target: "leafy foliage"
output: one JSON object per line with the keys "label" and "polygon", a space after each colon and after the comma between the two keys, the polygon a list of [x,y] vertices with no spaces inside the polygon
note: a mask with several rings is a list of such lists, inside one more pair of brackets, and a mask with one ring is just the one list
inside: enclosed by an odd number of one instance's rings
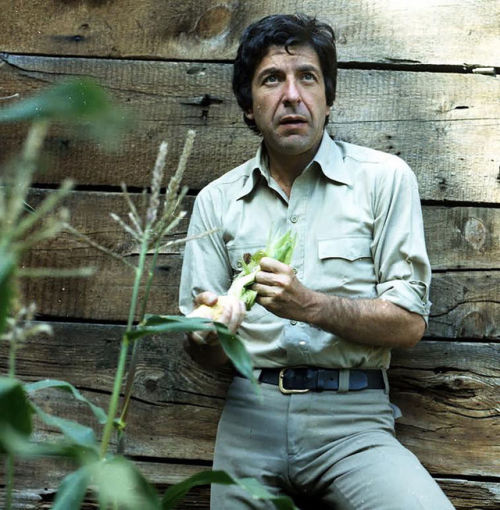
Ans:
{"label": "leafy foliage", "polygon": [[8,450],[8,446],[3,436],[4,431],[8,432],[12,430],[16,431],[20,436],[27,437],[32,433],[32,408],[27,398],[21,383],[13,378],[0,377],[0,452],[4,452]]}
{"label": "leafy foliage", "polygon": [[[146,273],[144,261],[149,250],[154,249],[153,268],[160,247],[173,245],[187,240],[166,241],[163,237],[169,234],[186,214],[179,208],[187,189],[179,186],[195,134],[190,133],[176,172],[170,181],[161,207],[160,191],[167,146],[162,144],[154,170],[149,204],[143,219],[135,208],[124,187],[124,196],[130,208],[131,226],[115,216],[116,221],[141,245],[137,267],[94,242],[89,244],[123,261],[133,271],[134,283],[126,332],[123,336],[114,385],[107,414],[68,382],[50,379],[22,385],[15,377],[15,354],[20,342],[29,336],[48,329],[44,326],[27,324],[33,316],[34,308],[21,306],[18,292],[19,262],[23,254],[41,240],[51,238],[63,229],[75,232],[68,223],[68,214],[64,211],[54,214],[55,209],[72,187],[69,181],[51,194],[35,210],[27,204],[27,196],[38,157],[50,122],[61,121],[84,125],[88,133],[100,141],[118,133],[127,122],[126,116],[110,103],[106,93],[89,79],[79,79],[59,84],[33,97],[0,110],[0,122],[32,121],[20,159],[0,179],[0,333],[1,339],[10,341],[9,377],[0,377],[0,453],[7,453],[7,510],[11,505],[13,455],[27,457],[58,455],[74,459],[79,467],[65,477],[60,486],[53,506],[54,510],[73,510],[80,507],[88,489],[96,493],[100,508],[155,510],[172,508],[192,486],[213,483],[236,484],[250,492],[254,498],[270,500],[278,509],[294,509],[291,499],[270,496],[254,479],[238,480],[223,472],[203,472],[169,489],[161,499],[133,462],[108,452],[110,438],[115,426],[124,427],[132,385],[127,383],[124,408],[118,420],[116,414],[129,346],[134,345],[128,380],[133,382],[136,343],[149,335],[204,330],[216,331],[224,350],[239,372],[248,377],[256,385],[251,360],[241,340],[229,331],[224,324],[203,319],[174,316],[145,315],[153,271]],[[34,403],[30,398],[36,392],[49,389],[63,391],[89,407],[99,423],[105,425],[100,444],[92,427],[51,414]],[[50,427],[61,431],[58,441],[32,442],[33,414]],[[147,273],[146,291],[142,301],[139,324],[133,324],[139,308],[139,287]],[[294,242],[288,233],[273,249],[289,250],[293,249]],[[75,275],[81,276],[89,271],[77,271]],[[17,319],[8,316],[14,313]]]}

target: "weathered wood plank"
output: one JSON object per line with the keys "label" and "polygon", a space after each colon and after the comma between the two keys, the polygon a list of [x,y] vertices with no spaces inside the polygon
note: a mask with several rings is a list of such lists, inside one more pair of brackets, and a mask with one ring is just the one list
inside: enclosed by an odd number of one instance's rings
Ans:
{"label": "weathered wood plank", "polygon": [[500,338],[499,320],[500,314],[500,296],[499,271],[488,272],[478,271],[458,273],[448,272],[434,275],[431,287],[431,300],[433,304],[429,321],[428,333],[433,337],[456,338],[487,338],[496,339]]}
{"label": "weathered wood plank", "polygon": [[[48,510],[51,506],[59,482],[71,467],[61,461],[50,459],[18,462],[16,472],[16,486],[13,509],[18,510]],[[500,484],[493,482],[438,478],[438,482],[450,499],[457,510],[496,510],[500,504]],[[165,488],[207,468],[203,466],[152,462],[135,462],[142,473],[158,488],[158,492],[162,494]],[[179,510],[186,510],[190,509],[209,510],[209,487],[202,487],[191,490],[179,506]],[[81,510],[95,510],[96,506],[87,498]],[[4,491],[0,489],[0,507],[4,502]],[[309,509],[321,510],[320,506],[316,504]]]}
{"label": "weathered wood plank", "polygon": [[[260,140],[243,125],[240,111],[230,91],[231,66],[222,64],[201,64],[31,57],[9,55],[0,69],[0,97],[17,94],[24,97],[40,87],[69,75],[91,75],[112,91],[118,101],[138,111],[136,128],[117,153],[102,153],[87,142],[78,139],[66,129],[54,127],[45,145],[52,159],[48,171],[39,177],[39,182],[54,183],[69,174],[82,184],[117,185],[124,179],[129,185],[140,186],[148,183],[148,168],[152,165],[159,141],[166,137],[170,144],[169,167],[177,161],[188,127],[199,131],[185,181],[192,188],[197,189],[253,155]],[[498,128],[500,115],[500,82],[488,76],[435,73],[341,70],[339,77],[339,95],[332,111],[329,131],[340,139],[401,155],[418,175],[422,199],[491,202],[500,201],[500,187],[497,180],[499,161],[500,132]],[[0,126],[0,154],[5,158],[20,147],[25,126]],[[209,96],[223,102],[204,107],[196,104]]]}
{"label": "weathered wood plank", "polygon": [[[500,258],[500,209],[479,207],[448,207],[423,205],[423,211],[427,248],[433,270],[468,269],[498,269]],[[71,212],[71,224],[81,232],[108,248],[124,256],[137,255],[140,247],[131,241],[129,236],[110,216],[111,211],[123,218],[127,218],[128,210],[127,205],[121,193],[73,191],[62,204]],[[81,249],[82,245],[70,236],[62,236],[39,247],[43,249],[52,249],[56,251]],[[193,196],[187,196],[184,201],[184,208],[188,213],[173,233],[179,235],[185,235],[194,200]],[[33,188],[28,201],[34,208],[50,194],[49,190]],[[142,196],[138,193],[129,193],[131,198],[139,211],[143,211]]]}
{"label": "weathered wood plank", "polygon": [[[126,320],[133,279],[132,272],[126,266],[69,235],[64,234],[51,241],[41,244],[25,258],[24,265],[28,267],[54,267],[63,268],[93,266],[99,269],[94,276],[84,279],[25,279],[24,288],[26,296],[37,303],[41,314],[65,318],[77,318],[97,320]],[[499,271],[448,272],[435,274],[431,292],[433,306],[429,329],[430,336],[450,338],[498,338]],[[494,269],[498,262],[498,226],[500,210],[483,208],[451,208],[427,206],[423,209],[427,226],[427,242],[432,264],[439,269]],[[138,248],[109,216],[110,211],[126,216],[125,201],[117,193],[72,192],[66,203],[72,212],[72,223],[78,230],[134,263],[138,254]],[[181,263],[181,253],[162,253],[152,289],[150,313],[177,313],[177,300]],[[48,191],[34,190],[30,204],[35,205]],[[178,234],[186,231],[187,218],[179,226]],[[190,197],[185,203],[189,210],[193,201]]]}
{"label": "weathered wood plank", "polygon": [[482,482],[453,479],[438,479],[439,484],[451,500],[457,510],[496,510],[500,505],[500,483],[490,482]]}
{"label": "weathered wood plank", "polygon": [[[393,400],[401,407],[404,415],[398,426],[398,434],[404,444],[414,451],[434,474],[455,475],[494,476],[498,474],[498,410],[496,406],[500,374],[497,362],[500,344],[423,341],[414,349],[407,351],[395,351],[390,376]],[[134,395],[124,451],[130,455],[155,458],[170,458],[211,461],[217,422],[229,378],[229,373],[215,373],[201,369],[183,351],[181,337],[174,335],[168,338],[152,337],[141,344]],[[112,384],[111,380],[118,355],[118,343],[123,327],[64,323],[55,323],[55,337],[32,340],[18,355],[18,375],[26,381],[48,377],[67,379],[78,387],[95,402],[105,407]],[[75,404],[70,398],[53,391],[39,393],[37,399],[52,412],[72,416],[78,415],[82,421],[96,425],[83,405]],[[4,345],[0,353],[0,366],[7,366],[7,352]],[[42,425],[36,436],[41,438],[52,434]]]}
{"label": "weathered wood plank", "polygon": [[179,3],[172,1],[159,3],[152,0],[137,2],[126,0],[119,2],[47,2],[37,0],[29,3],[5,1],[1,3],[3,22],[3,29],[0,35],[0,49],[16,53],[37,53],[41,54],[192,59],[226,59],[234,57],[239,37],[245,26],[265,15],[280,12],[305,12],[330,22],[336,30],[339,59],[346,61],[400,62],[461,65],[465,62],[469,64],[500,65],[500,59],[496,40],[500,7],[498,1],[478,0],[466,3],[458,1],[394,2],[390,0],[364,0],[360,2],[317,0],[313,2],[286,0],[220,3],[213,0],[202,0]]}
{"label": "weathered wood plank", "polygon": [[[500,411],[498,400],[499,367],[497,362],[500,349],[499,344],[475,344],[467,343],[431,342],[423,341],[415,348],[408,351],[394,350],[390,373],[392,400],[403,409],[403,417],[398,421],[397,430],[398,437],[411,450],[418,448],[420,459],[432,459],[432,463],[439,466],[439,473],[452,473],[448,469],[454,461],[463,466],[461,474],[483,473],[489,472],[496,475],[500,474],[500,465],[498,451],[494,460],[489,456],[499,447],[495,445]],[[470,442],[474,428],[474,445]]]}

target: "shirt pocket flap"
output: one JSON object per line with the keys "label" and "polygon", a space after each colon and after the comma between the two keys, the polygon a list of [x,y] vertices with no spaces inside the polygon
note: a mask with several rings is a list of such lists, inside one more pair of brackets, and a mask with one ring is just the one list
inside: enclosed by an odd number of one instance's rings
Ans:
{"label": "shirt pocket flap", "polygon": [[343,237],[341,238],[327,239],[318,241],[318,254],[320,259],[338,258],[353,261],[362,258],[371,258],[371,238],[367,237]]}

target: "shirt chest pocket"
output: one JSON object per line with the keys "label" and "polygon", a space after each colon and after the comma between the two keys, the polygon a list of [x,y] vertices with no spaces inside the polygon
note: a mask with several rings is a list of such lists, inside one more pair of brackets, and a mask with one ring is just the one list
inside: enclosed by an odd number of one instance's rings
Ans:
{"label": "shirt chest pocket", "polygon": [[372,238],[364,235],[355,237],[342,237],[318,240],[318,255],[320,268],[319,272],[321,280],[320,285],[325,292],[334,291],[340,295],[372,296],[376,282],[371,249]]}

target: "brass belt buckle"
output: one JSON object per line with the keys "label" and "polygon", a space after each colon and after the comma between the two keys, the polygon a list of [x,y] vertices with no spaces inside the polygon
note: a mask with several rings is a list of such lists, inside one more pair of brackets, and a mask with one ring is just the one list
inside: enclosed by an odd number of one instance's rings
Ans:
{"label": "brass belt buckle", "polygon": [[309,389],[289,389],[285,388],[283,383],[284,381],[284,377],[285,373],[288,368],[284,368],[280,370],[279,375],[279,379],[278,383],[279,389],[283,394],[291,394],[306,393],[310,391]]}

